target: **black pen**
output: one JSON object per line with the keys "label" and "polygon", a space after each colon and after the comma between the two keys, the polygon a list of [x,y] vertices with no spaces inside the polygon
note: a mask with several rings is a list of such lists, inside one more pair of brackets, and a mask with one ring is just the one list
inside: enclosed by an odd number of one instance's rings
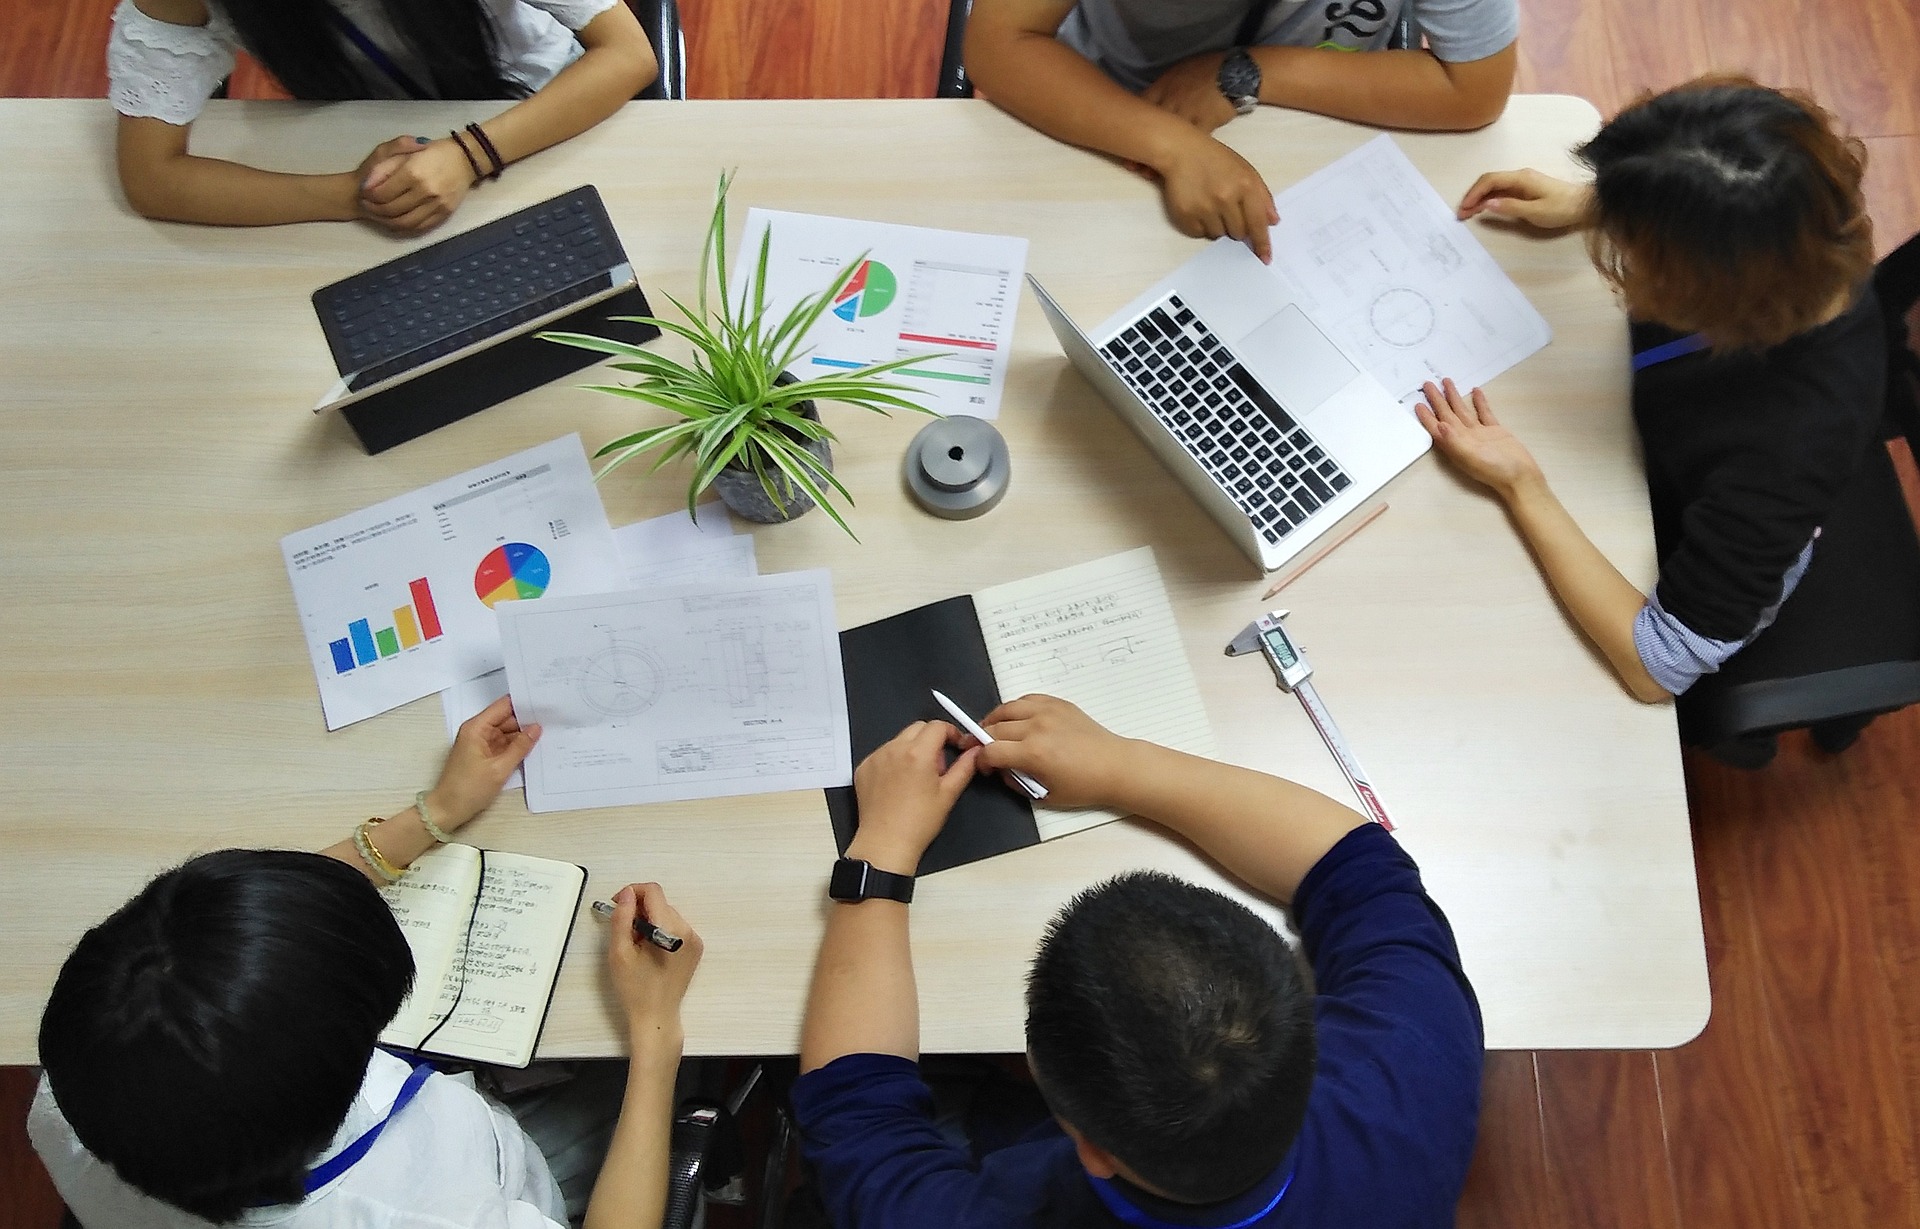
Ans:
{"label": "black pen", "polygon": [[[683,946],[684,940],[655,926],[643,917],[636,915],[633,924],[633,930],[636,940],[648,942],[669,953],[676,952]],[[592,904],[592,909],[596,916],[609,920],[615,916],[616,908],[611,902],[596,899]]]}

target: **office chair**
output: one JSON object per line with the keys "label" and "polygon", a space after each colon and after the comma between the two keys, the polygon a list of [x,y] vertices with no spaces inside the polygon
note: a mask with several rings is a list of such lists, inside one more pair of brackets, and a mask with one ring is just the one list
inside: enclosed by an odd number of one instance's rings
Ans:
{"label": "office chair", "polygon": [[966,26],[973,0],[950,0],[944,48],[936,82],[935,98],[970,98],[974,96],[974,88],[966,73],[963,58],[963,48]]}
{"label": "office chair", "polygon": [[1874,281],[1888,324],[1889,365],[1885,429],[1870,446],[1859,476],[1823,528],[1809,569],[1774,623],[1716,674],[1705,677],[1676,702],[1682,738],[1739,767],[1760,767],[1771,757],[1770,735],[1786,730],[1809,727],[1818,745],[1832,753],[1845,749],[1874,717],[1920,702],[1920,539],[1883,439],[1904,434],[1920,457],[1920,410],[1913,381],[1920,375],[1920,361],[1905,346],[1903,315],[1920,297],[1920,235],[1881,262]]}
{"label": "office chair", "polygon": [[684,32],[676,0],[627,0],[628,6],[636,15],[654,49],[659,69],[657,79],[635,97],[645,100],[684,100],[686,96],[686,56]]}

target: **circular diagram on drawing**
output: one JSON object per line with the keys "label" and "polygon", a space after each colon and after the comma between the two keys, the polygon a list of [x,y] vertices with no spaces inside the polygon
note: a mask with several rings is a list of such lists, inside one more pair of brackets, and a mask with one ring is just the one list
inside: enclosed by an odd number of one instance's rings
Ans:
{"label": "circular diagram on drawing", "polygon": [[580,698],[589,706],[608,716],[625,717],[643,713],[656,702],[663,688],[664,679],[662,668],[650,655],[636,648],[617,645],[601,651],[589,659],[582,670],[579,685]]}
{"label": "circular diagram on drawing", "polygon": [[1410,348],[1423,342],[1432,334],[1435,323],[1435,311],[1429,299],[1417,290],[1405,287],[1387,289],[1376,297],[1370,308],[1369,321],[1374,332],[1387,344],[1400,348]]}

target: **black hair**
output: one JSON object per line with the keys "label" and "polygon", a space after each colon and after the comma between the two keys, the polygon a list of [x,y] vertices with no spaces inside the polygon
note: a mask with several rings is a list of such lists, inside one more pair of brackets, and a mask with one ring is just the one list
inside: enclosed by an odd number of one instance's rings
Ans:
{"label": "black hair", "polygon": [[1160,872],[1134,872],[1090,888],[1072,899],[1048,927],[1028,980],[1027,1040],[1036,1079],[1054,1112],[1160,1192],[1185,1203],[1213,1203],[1237,1195],[1270,1174],[1291,1147],[1304,1118],[1316,1057],[1312,999],[1292,950],[1273,927],[1238,902]]}
{"label": "black hair", "polygon": [[1635,101],[1575,153],[1594,173],[1594,215],[1587,239],[1598,268],[1625,294],[1632,312],[1687,331],[1704,331],[1715,346],[1738,348],[1774,346],[1820,321],[1838,296],[1864,283],[1873,263],[1872,229],[1862,190],[1866,151],[1860,140],[1841,134],[1833,117],[1805,94],[1765,87],[1744,76],[1710,75]]}
{"label": "black hair", "polygon": [[[222,8],[237,30],[242,45],[266,66],[296,98],[316,100],[362,99],[386,93],[387,75],[349,51],[337,29],[327,0],[222,0]],[[417,83],[444,99],[493,99],[525,96],[527,89],[503,75],[497,63],[498,33],[480,0],[378,0],[392,26],[428,72],[430,80]]]}
{"label": "black hair", "polygon": [[374,1044],[412,986],[413,959],[396,919],[365,875],[329,856],[291,851],[229,850],[205,854],[159,876],[114,914],[85,934],[62,966],[43,1015],[37,1044],[54,1099],[80,1142],[127,1182],[149,1195],[217,1224],[231,1221],[252,1205],[299,1201],[307,1168],[335,1135],[361,1085]]}

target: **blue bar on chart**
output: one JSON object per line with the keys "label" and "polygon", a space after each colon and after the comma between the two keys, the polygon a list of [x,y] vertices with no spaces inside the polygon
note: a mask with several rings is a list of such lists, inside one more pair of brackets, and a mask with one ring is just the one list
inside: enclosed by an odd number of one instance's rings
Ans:
{"label": "blue bar on chart", "polygon": [[360,619],[349,624],[349,631],[355,653],[360,665],[368,665],[379,658],[368,619]]}
{"label": "blue bar on chart", "polygon": [[329,646],[336,672],[340,674],[346,673],[354,669],[356,662],[350,648],[350,641],[344,638],[330,642]]}

